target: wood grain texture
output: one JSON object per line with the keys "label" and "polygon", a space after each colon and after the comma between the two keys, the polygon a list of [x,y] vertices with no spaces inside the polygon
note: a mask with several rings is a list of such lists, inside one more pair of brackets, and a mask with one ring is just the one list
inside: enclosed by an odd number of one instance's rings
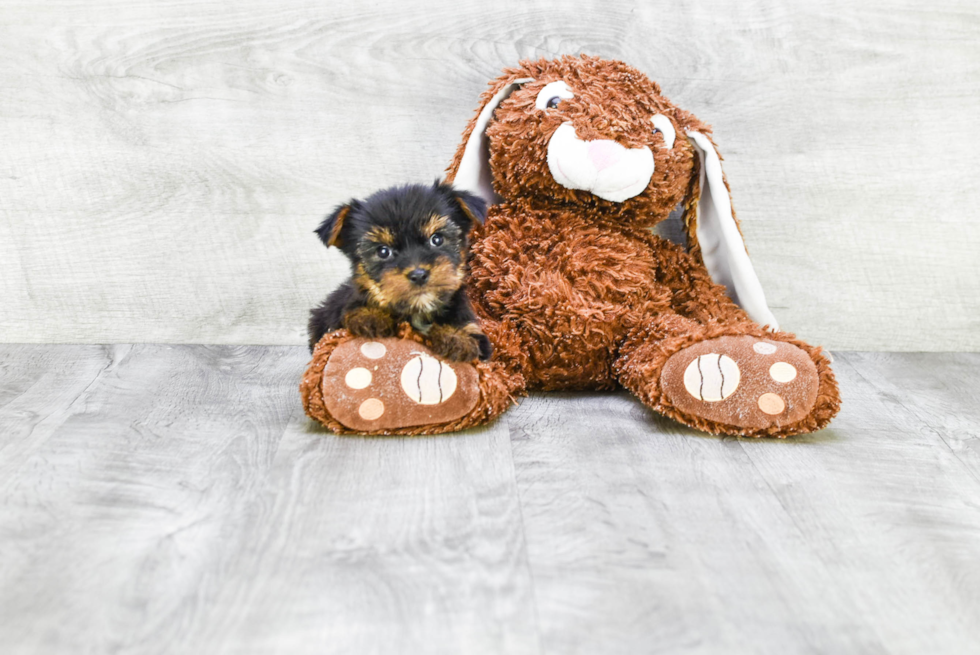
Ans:
{"label": "wood grain texture", "polygon": [[[954,358],[958,373],[968,369],[972,358],[845,353],[837,358],[845,408],[829,430],[789,441],[723,439],[701,435],[655,416],[624,395],[592,394],[537,395],[507,416],[512,433],[514,456],[545,651],[559,653],[764,653],[819,652],[877,653],[958,652],[974,648],[980,633],[980,573],[974,563],[980,555],[980,478],[961,452],[978,441],[965,435],[949,435],[949,416],[976,413],[974,399],[961,393],[918,394],[921,384],[904,383],[941,370]],[[957,381],[976,387],[975,367]],[[868,367],[867,359],[887,358],[887,366]]]}
{"label": "wood grain texture", "polygon": [[388,439],[334,438],[303,417],[296,388],[309,354],[302,348],[150,346],[60,347],[0,346],[0,486],[0,638],[4,653],[76,652],[173,653],[539,653],[518,501],[506,426],[445,438]]}
{"label": "wood grain texture", "polygon": [[974,103],[980,91],[980,9],[973,1],[943,0],[925,7],[909,0],[809,3],[801,0],[697,3],[557,1],[323,3],[261,0],[221,3],[56,1],[43,3],[4,2],[0,15],[0,341],[98,343],[121,341],[301,344],[308,309],[344,278],[346,263],[325,252],[310,232],[334,204],[392,183],[430,180],[442,172],[486,82],[519,59],[582,52],[627,60],[660,82],[672,100],[714,125],[751,253],[775,312],[786,328],[832,348],[910,350],[980,350],[980,134]]}
{"label": "wood grain texture", "polygon": [[792,440],[738,440],[705,436],[658,417],[623,393],[535,394],[488,428],[435,437],[384,438],[338,437],[316,427],[302,415],[296,390],[308,353],[301,347],[0,345],[0,639],[4,653],[508,653],[967,653],[980,641],[980,470],[977,466],[977,355],[838,353],[837,368],[846,404],[830,430]]}
{"label": "wood grain texture", "polygon": [[185,646],[206,652],[307,653],[446,653],[539,653],[534,604],[507,430],[503,424],[450,437],[383,438],[339,437],[316,428],[299,411],[287,428],[263,492],[243,520],[248,537],[198,633],[187,637]]}
{"label": "wood grain texture", "polygon": [[[49,416],[24,436],[4,431],[4,441],[10,440],[15,458],[8,459],[6,447],[0,452],[4,503],[0,507],[0,581],[5,651],[19,653],[54,652],[181,652],[180,639],[203,618],[200,611],[248,535],[242,532],[241,519],[269,467],[284,426],[295,405],[296,368],[303,363],[298,349],[115,346],[68,350],[77,367],[71,372],[54,365],[48,376],[83,387],[81,395],[53,395],[45,385],[35,384],[2,409],[0,426],[18,422],[19,416],[9,413],[11,405],[37,408]],[[1,357],[7,362],[11,349],[5,348]],[[45,439],[35,436],[43,426]]]}

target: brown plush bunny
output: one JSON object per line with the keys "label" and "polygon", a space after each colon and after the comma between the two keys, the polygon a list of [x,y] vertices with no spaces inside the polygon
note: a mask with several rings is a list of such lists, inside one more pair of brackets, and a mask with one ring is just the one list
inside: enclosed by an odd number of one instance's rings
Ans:
{"label": "brown plush bunny", "polygon": [[[317,349],[302,388],[308,413],[335,430],[399,433],[439,432],[479,424],[497,415],[522,389],[627,389],[656,411],[704,431],[750,436],[787,436],[823,428],[839,410],[839,391],[824,353],[778,330],[746,252],[709,127],[662,96],[658,85],[624,63],[589,57],[563,57],[553,61],[524,62],[491,83],[449,169],[447,181],[484,197],[492,205],[485,224],[474,235],[469,283],[478,316],[495,349],[493,362],[474,364],[478,373],[466,372],[468,394],[479,398],[467,412],[459,408],[451,418],[438,416],[438,405],[408,421],[397,418],[417,409],[402,396],[421,397],[422,385],[396,363],[388,377],[404,381],[385,397],[391,423],[376,429],[366,421],[337,421],[338,411],[352,412],[361,396],[347,398],[341,378],[354,364],[339,351],[358,348],[343,332],[326,336]],[[681,206],[689,246],[686,250],[653,234],[649,229]]]}

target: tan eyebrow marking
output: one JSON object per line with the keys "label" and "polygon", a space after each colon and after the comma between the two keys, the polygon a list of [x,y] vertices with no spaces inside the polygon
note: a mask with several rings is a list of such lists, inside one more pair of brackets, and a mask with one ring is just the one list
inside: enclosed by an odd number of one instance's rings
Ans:
{"label": "tan eyebrow marking", "polygon": [[437,232],[446,228],[449,221],[448,217],[436,214],[433,214],[428,220],[423,227],[423,233],[426,237],[430,237]]}
{"label": "tan eyebrow marking", "polygon": [[395,245],[395,237],[393,233],[390,229],[382,227],[373,227],[365,233],[365,238],[372,241],[389,246]]}

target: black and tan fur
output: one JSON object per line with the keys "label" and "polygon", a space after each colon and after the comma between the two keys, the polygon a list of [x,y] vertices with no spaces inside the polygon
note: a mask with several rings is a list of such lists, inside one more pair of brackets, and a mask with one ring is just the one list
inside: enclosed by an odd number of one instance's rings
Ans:
{"label": "black and tan fur", "polygon": [[409,322],[416,331],[428,337],[434,352],[449,360],[460,361],[489,358],[492,350],[489,340],[479,328],[463,284],[467,272],[468,236],[470,229],[486,217],[486,203],[478,197],[437,182],[433,186],[409,185],[378,191],[365,200],[354,200],[336,209],[315,231],[325,245],[338,247],[351,260],[352,276],[312,310],[309,325],[309,344],[311,351],[324,334],[343,328],[357,336],[375,338],[396,335],[399,322]]}

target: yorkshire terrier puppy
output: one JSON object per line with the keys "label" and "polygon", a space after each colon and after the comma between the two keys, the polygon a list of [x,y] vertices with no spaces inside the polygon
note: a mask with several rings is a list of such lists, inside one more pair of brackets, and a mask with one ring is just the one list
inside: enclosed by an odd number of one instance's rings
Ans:
{"label": "yorkshire terrier puppy", "polygon": [[433,186],[409,185],[381,190],[364,200],[352,200],[329,215],[315,232],[327,247],[337,246],[351,261],[352,276],[311,311],[308,331],[310,351],[325,333],[345,327],[353,335],[369,338],[395,336],[399,322],[408,321],[416,331],[427,336],[434,352],[447,360],[460,361],[489,358],[492,352],[490,341],[481,331],[463,285],[467,267],[468,234],[476,222],[482,223],[486,215],[486,203],[480,198],[437,181]]}

